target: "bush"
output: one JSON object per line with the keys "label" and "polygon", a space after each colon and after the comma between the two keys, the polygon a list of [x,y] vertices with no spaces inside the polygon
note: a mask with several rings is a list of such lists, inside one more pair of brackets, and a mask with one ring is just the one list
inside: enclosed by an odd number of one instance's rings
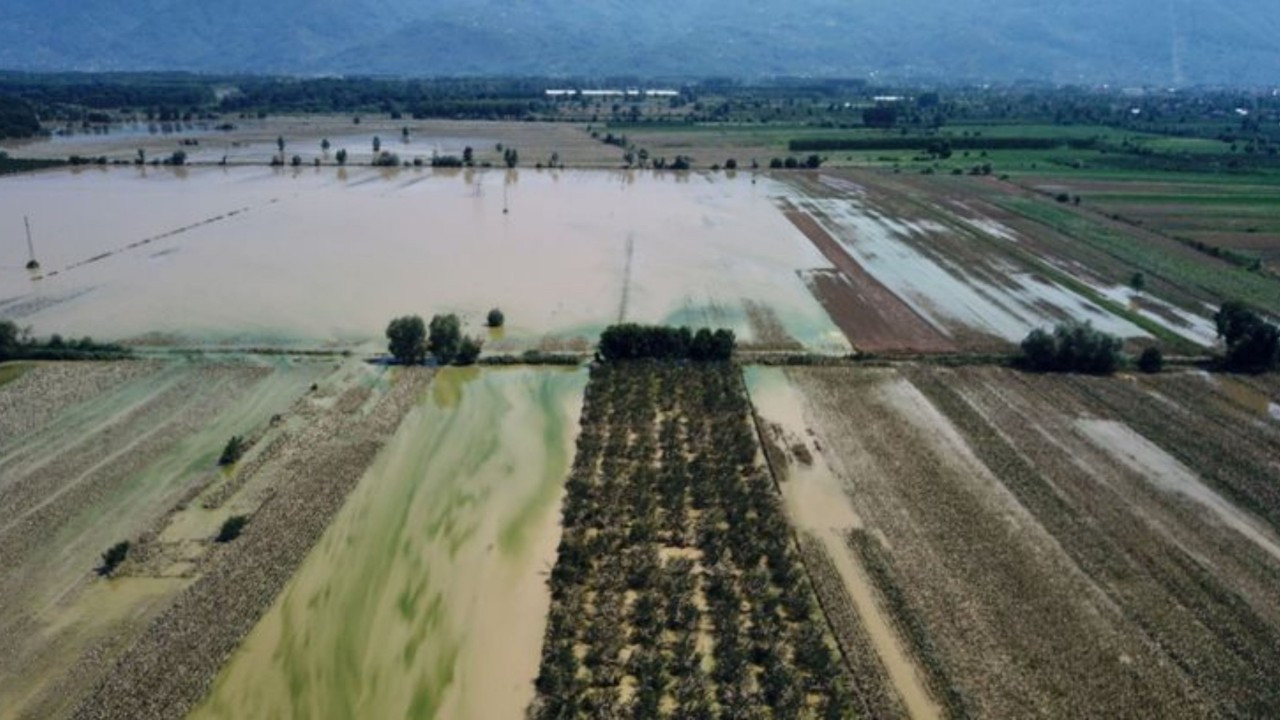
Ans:
{"label": "bush", "polygon": [[409,365],[421,364],[425,360],[426,352],[426,327],[421,317],[416,315],[399,317],[391,321],[387,328],[386,333],[389,343],[387,348],[398,363]]}
{"label": "bush", "polygon": [[1090,323],[1069,322],[1056,326],[1052,334],[1040,329],[1033,330],[1021,344],[1021,352],[1017,359],[1017,364],[1026,369],[1038,372],[1075,372],[1098,375],[1112,374],[1120,364],[1122,342],[1116,337],[1094,329]]}
{"label": "bush", "polygon": [[1141,372],[1152,374],[1161,372],[1163,368],[1163,355],[1159,348],[1155,347],[1147,347],[1140,355],[1138,359],[1138,367]]}
{"label": "bush", "polygon": [[372,165],[378,167],[396,167],[400,166],[400,160],[397,154],[386,151],[382,151],[372,160]]}
{"label": "bush", "polygon": [[1228,370],[1243,372],[1263,372],[1275,370],[1280,363],[1280,330],[1276,325],[1266,322],[1253,310],[1240,301],[1227,301],[1214,316],[1219,338],[1224,340],[1226,351],[1223,363]]}
{"label": "bush", "polygon": [[443,365],[452,363],[459,352],[462,339],[459,318],[453,314],[433,316],[429,328],[428,350]]}
{"label": "bush", "polygon": [[238,461],[243,455],[246,445],[242,437],[238,436],[232,436],[228,441],[223,450],[218,461],[218,465],[223,467],[232,465]]}
{"label": "bush", "polygon": [[248,517],[244,515],[235,515],[228,518],[222,525],[218,534],[215,538],[215,542],[220,543],[226,543],[238,538],[244,527],[248,522]]}
{"label": "bush", "polygon": [[127,557],[130,547],[130,542],[126,540],[118,543],[114,545],[101,555],[102,565],[98,570],[99,574],[106,576],[111,575],[115,570]]}
{"label": "bush", "polygon": [[491,328],[500,328],[504,326],[505,319],[504,315],[500,309],[495,308],[490,310],[487,316],[487,326]]}

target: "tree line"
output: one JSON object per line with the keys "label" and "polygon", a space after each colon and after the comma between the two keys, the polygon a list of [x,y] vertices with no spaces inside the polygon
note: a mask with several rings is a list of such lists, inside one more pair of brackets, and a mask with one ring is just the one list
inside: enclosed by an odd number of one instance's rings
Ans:
{"label": "tree line", "polygon": [[115,344],[96,343],[90,336],[79,339],[66,339],[58,334],[53,334],[46,340],[42,341],[32,336],[29,328],[20,328],[12,321],[0,320],[0,362],[15,360],[92,360],[117,359],[130,356],[130,351],[125,347]]}
{"label": "tree line", "polygon": [[[1090,322],[1072,322],[1058,324],[1053,330],[1035,329],[1022,342],[1014,360],[1014,365],[1033,372],[1054,372],[1108,375],[1131,363],[1144,372],[1159,372],[1163,367],[1163,355],[1158,347],[1146,347],[1134,362],[1122,353],[1123,342],[1117,337],[1094,328]],[[1218,337],[1222,342],[1222,353],[1215,362],[1219,369],[1230,372],[1255,373],[1270,372],[1280,368],[1280,329],[1243,302],[1233,300],[1223,303],[1214,317]]]}
{"label": "tree line", "polygon": [[387,327],[388,349],[396,363],[404,365],[419,365],[424,363],[429,354],[441,365],[457,364],[462,366],[476,364],[484,343],[478,338],[462,335],[461,323],[456,314],[436,315],[427,324],[419,315],[407,315],[392,320]]}
{"label": "tree line", "polygon": [[696,362],[723,362],[731,359],[736,343],[734,334],[731,330],[702,328],[695,332],[687,327],[656,326],[625,323],[610,326],[604,330],[600,338],[597,353],[606,362],[648,359],[661,360],[688,360]]}

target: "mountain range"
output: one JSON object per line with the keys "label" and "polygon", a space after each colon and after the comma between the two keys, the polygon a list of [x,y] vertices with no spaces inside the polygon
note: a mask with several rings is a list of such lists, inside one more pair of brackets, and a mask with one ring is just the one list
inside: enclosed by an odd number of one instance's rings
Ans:
{"label": "mountain range", "polygon": [[1064,83],[1191,84],[1264,84],[1280,82],[1280,3],[1270,0],[1074,0],[642,0],[222,0],[215,2],[180,0],[6,0],[0,4],[0,69],[113,71],[178,70],[274,74],[497,75],[597,77],[615,76],[755,78],[773,76],[852,77],[1006,82],[1025,79]]}

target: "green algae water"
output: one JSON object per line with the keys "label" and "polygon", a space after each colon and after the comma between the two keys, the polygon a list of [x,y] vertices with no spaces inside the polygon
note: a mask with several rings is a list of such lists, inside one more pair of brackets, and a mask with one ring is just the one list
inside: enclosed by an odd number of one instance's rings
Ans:
{"label": "green algae water", "polygon": [[210,695],[191,718],[447,718],[451,720],[520,718],[532,697],[549,597],[544,577],[553,564],[559,536],[559,504],[571,460],[586,377],[583,370],[488,370],[442,369],[417,408],[411,412],[285,590],[220,673]]}

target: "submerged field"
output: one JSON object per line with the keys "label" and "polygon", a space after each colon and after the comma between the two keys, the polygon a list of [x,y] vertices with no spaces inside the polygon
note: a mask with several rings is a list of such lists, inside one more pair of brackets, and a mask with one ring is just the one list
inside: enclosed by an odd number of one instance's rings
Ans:
{"label": "submerged field", "polygon": [[[1274,382],[1178,374],[1143,380],[1039,377],[995,369],[906,368],[898,370],[824,369],[757,372],[752,389],[764,422],[773,424],[782,463],[797,469],[789,505],[841,565],[851,606],[870,630],[885,611],[935,699],[949,716],[1020,717],[1256,717],[1273,713],[1280,702],[1267,676],[1280,660],[1280,611],[1274,590],[1280,577],[1275,458],[1280,446]],[[868,579],[875,588],[879,610],[855,601]],[[882,644],[882,655],[895,653],[894,643]],[[813,475],[815,456],[825,471]]]}
{"label": "submerged field", "polygon": [[[603,327],[620,320],[730,327],[746,342],[767,346],[845,352],[849,346],[795,273],[824,263],[821,256],[777,212],[769,199],[780,187],[766,178],[616,172],[391,170],[330,168],[274,171],[266,168],[118,169],[44,173],[0,179],[0,214],[17,220],[0,235],[0,317],[35,326],[38,332],[157,344],[323,345],[358,346],[379,341],[387,320],[401,314],[455,311],[476,328],[492,306],[507,310],[506,333],[489,339],[491,350],[544,346],[586,349]],[[44,278],[34,282],[27,271],[21,215],[31,216]]]}
{"label": "submerged field", "polygon": [[556,516],[575,435],[585,376],[584,371],[466,370],[442,370],[425,399],[411,412],[279,598],[222,671],[210,694],[191,718],[300,717],[516,718],[530,700],[548,602],[544,574],[552,564],[558,535]]}

